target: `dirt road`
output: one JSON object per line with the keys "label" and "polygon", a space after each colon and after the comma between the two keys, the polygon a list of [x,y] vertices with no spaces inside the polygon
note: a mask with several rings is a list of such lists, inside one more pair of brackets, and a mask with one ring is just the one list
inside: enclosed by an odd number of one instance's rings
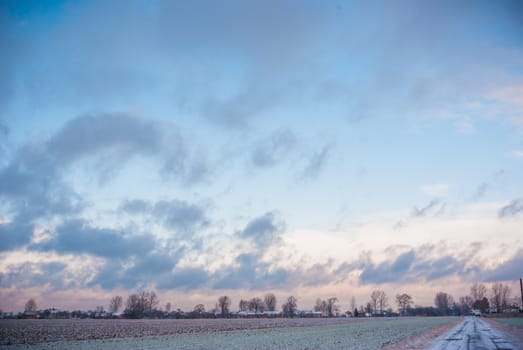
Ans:
{"label": "dirt road", "polygon": [[507,339],[507,336],[494,328],[491,325],[480,318],[471,316],[466,318],[459,324],[436,340],[434,344],[427,349],[430,350],[472,350],[476,349],[481,350],[500,349],[507,350],[511,349],[515,350],[521,348],[513,346]]}

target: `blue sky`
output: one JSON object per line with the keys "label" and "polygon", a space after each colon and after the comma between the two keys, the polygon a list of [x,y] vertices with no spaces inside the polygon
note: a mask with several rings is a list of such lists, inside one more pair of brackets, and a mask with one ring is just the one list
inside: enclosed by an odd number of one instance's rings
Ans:
{"label": "blue sky", "polygon": [[384,289],[391,297],[399,290],[411,293],[418,304],[431,304],[436,291],[444,290],[458,297],[466,294],[471,283],[501,281],[514,286],[521,273],[523,212],[523,9],[519,1],[436,2],[262,1],[187,2],[161,1],[0,1],[0,308],[19,309],[32,296],[43,307],[88,308],[108,302],[110,296],[154,287],[163,301],[187,309],[203,301],[210,309],[219,295],[230,294],[234,302],[272,291],[281,299],[293,292],[302,308],[310,308],[317,297],[337,296],[347,309],[352,295],[363,305],[373,289]]}

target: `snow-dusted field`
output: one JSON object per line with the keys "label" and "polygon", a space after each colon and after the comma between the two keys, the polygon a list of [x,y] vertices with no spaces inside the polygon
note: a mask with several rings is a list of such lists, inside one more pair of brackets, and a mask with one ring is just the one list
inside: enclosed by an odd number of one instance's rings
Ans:
{"label": "snow-dusted field", "polygon": [[[66,340],[46,342],[41,339],[34,342],[22,344],[5,345],[0,348],[5,349],[126,349],[286,349],[379,349],[383,346],[421,333],[430,329],[457,320],[451,317],[431,318],[416,317],[416,318],[368,319],[344,319],[288,320],[284,319],[270,320],[207,320],[203,323],[199,320],[191,320],[191,329],[186,323],[169,320],[129,322],[125,325],[140,325],[149,322],[160,327],[172,327],[179,330],[179,323],[185,326],[185,331],[176,331],[171,334],[153,336],[135,333],[123,338],[109,338],[86,340]],[[73,327],[81,327],[81,322],[67,324],[69,320],[64,320],[60,331],[64,333],[70,332]],[[37,322],[43,322],[45,328],[45,320],[32,322],[32,326],[41,326]],[[101,322],[105,326],[117,321]],[[197,327],[199,323],[203,324],[207,329]],[[0,323],[1,332],[6,323]],[[235,325],[229,328],[227,324]]]}

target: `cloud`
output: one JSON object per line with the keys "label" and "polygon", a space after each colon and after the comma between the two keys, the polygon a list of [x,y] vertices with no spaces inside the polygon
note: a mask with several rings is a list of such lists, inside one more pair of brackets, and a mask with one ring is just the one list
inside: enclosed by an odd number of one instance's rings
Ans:
{"label": "cloud", "polygon": [[80,219],[73,219],[65,222],[56,228],[56,231],[51,238],[43,242],[36,244],[35,248],[42,251],[54,251],[62,253],[87,254],[115,259],[128,257],[145,255],[151,251],[155,245],[155,237],[149,234],[127,234],[117,230],[93,227],[87,221]]}
{"label": "cloud", "polygon": [[284,159],[295,146],[296,142],[296,139],[294,135],[290,130],[286,129],[287,130],[281,130],[274,133],[268,137],[258,142],[252,151],[251,156],[252,163],[258,167],[269,167],[273,166]]}
{"label": "cloud", "polygon": [[209,221],[206,217],[204,209],[193,204],[190,204],[184,201],[176,200],[164,201],[156,202],[152,210],[152,214],[156,217],[163,220],[165,226],[168,227],[173,228],[183,233],[192,233],[209,225]]}
{"label": "cloud", "polygon": [[518,280],[516,279],[521,278],[521,268],[523,265],[523,250],[520,249],[510,258],[498,266],[493,269],[488,270],[483,273],[482,274],[483,279],[488,282],[509,281]]}
{"label": "cloud", "polygon": [[515,199],[513,200],[508,204],[504,206],[499,210],[498,215],[501,218],[513,217],[514,216],[519,214],[519,213],[523,212],[523,198],[519,198],[521,199]]}
{"label": "cloud", "polygon": [[237,232],[237,236],[244,239],[247,239],[255,243],[255,247],[258,251],[262,252],[276,241],[284,230],[285,224],[278,216],[275,212],[269,212],[261,216],[251,220],[242,231]]}
{"label": "cloud", "polygon": [[174,289],[174,288],[188,291],[191,290],[197,289],[208,283],[211,277],[207,271],[201,268],[191,267],[185,268],[177,268],[166,278],[161,279],[156,286],[160,289]]}
{"label": "cloud", "polygon": [[6,272],[0,272],[0,285],[7,288],[26,288],[50,286],[55,290],[63,289],[71,287],[73,285],[65,280],[72,277],[72,276],[66,272],[67,265],[59,262],[52,262],[40,264],[25,262],[17,265],[13,264],[8,266]]}
{"label": "cloud", "polygon": [[304,178],[313,179],[317,178],[321,172],[325,165],[328,159],[331,150],[331,146],[324,146],[321,150],[313,154],[309,159],[304,169],[302,174]]}
{"label": "cloud", "polygon": [[195,204],[191,204],[185,201],[175,199],[171,200],[163,200],[155,202],[151,202],[139,199],[127,200],[121,203],[119,210],[131,215],[147,215],[151,217],[156,221],[160,222],[168,229],[174,230],[183,235],[190,235],[207,227],[210,225],[210,220],[208,219],[204,208]]}
{"label": "cloud", "polygon": [[363,271],[360,276],[362,283],[380,283],[395,282],[400,279],[403,280],[410,278],[412,265],[413,265],[416,257],[415,251],[410,251],[400,255],[400,256],[393,260],[384,262],[378,265],[370,264],[364,267]]}
{"label": "cloud", "polygon": [[436,199],[434,199],[429,202],[426,206],[419,208],[415,206],[412,211],[411,216],[411,217],[418,218],[424,217],[431,213],[435,215],[434,211],[439,205],[439,209],[437,213],[442,212],[440,211],[444,210],[445,204]]}
{"label": "cloud", "polygon": [[20,247],[30,242],[33,234],[34,228],[32,224],[19,222],[12,222],[8,223],[4,223],[0,224],[0,251],[7,251],[15,249]]}
{"label": "cloud", "polygon": [[100,286],[101,288],[109,290],[117,288],[140,288],[155,284],[160,288],[165,288],[169,286],[175,287],[173,279],[175,267],[186,252],[186,249],[181,247],[170,249],[163,248],[156,244],[153,248],[144,250],[141,255],[129,256],[107,256],[103,265],[99,268],[94,277],[86,283],[89,287]]}
{"label": "cloud", "polygon": [[505,173],[503,169],[497,171],[492,174],[484,181],[478,185],[473,194],[472,197],[473,200],[478,200],[482,198],[487,192],[489,190],[493,187],[497,185],[497,184]]}
{"label": "cloud", "polygon": [[361,269],[360,280],[362,284],[399,283],[419,283],[436,280],[442,278],[453,276],[472,276],[480,270],[480,266],[472,264],[468,266],[470,262],[477,252],[477,249],[467,250],[459,252],[454,255],[444,252],[447,250],[444,246],[428,244],[414,248],[411,248],[395,257],[386,260],[378,264],[373,263],[371,260],[362,260],[358,268]]}
{"label": "cloud", "polygon": [[75,161],[94,156],[98,157],[97,163],[101,174],[111,174],[123,167],[123,165],[133,157],[143,155],[158,160],[162,163],[161,170],[165,176],[179,179],[185,184],[192,184],[204,180],[210,171],[202,158],[192,159],[186,146],[175,125],[137,117],[128,113],[103,113],[92,115],[83,115],[68,121],[44,146],[55,167],[64,167]]}
{"label": "cloud", "polygon": [[121,203],[121,204],[119,209],[129,214],[143,214],[149,212],[151,209],[151,205],[148,201],[138,199],[130,200],[129,201],[128,199]]}
{"label": "cloud", "polygon": [[[162,171],[179,179],[184,185],[202,180],[203,173],[207,174],[200,160],[193,162],[189,159],[182,141],[176,130],[156,122],[139,118],[123,113],[100,114],[80,116],[69,121],[47,140],[39,140],[28,143],[18,148],[6,166],[0,169],[0,198],[6,202],[12,211],[12,224],[2,227],[2,233],[7,243],[3,244],[4,249],[26,243],[29,236],[29,228],[24,226],[38,219],[79,214],[87,205],[83,198],[63,179],[70,167],[81,160],[96,159],[97,168],[95,173],[103,177],[122,168],[124,164],[134,156],[145,155],[163,161]],[[202,211],[198,207],[180,202],[164,202],[156,204],[154,210],[164,221],[180,230],[189,230],[192,221],[196,226],[195,220],[200,220],[200,226],[205,224]],[[24,227],[24,234],[19,230]]]}
{"label": "cloud", "polygon": [[257,253],[252,254],[244,253],[236,257],[234,265],[225,267],[221,270],[217,271],[214,277],[215,281],[212,286],[215,289],[239,289],[243,288],[248,289],[259,290],[269,288],[276,288],[284,286],[289,281],[291,272],[283,268],[271,269],[271,264],[260,261],[261,256]]}
{"label": "cloud", "polygon": [[125,161],[129,156],[140,153],[158,153],[163,144],[163,134],[159,126],[152,122],[123,113],[108,114],[86,115],[69,120],[47,143],[46,151],[51,154],[57,166],[63,166],[81,158],[97,153],[114,154],[111,158],[117,161]]}

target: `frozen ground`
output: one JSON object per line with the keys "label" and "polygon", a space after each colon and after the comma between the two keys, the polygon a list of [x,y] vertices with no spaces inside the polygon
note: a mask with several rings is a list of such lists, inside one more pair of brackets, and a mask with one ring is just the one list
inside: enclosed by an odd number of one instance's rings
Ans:
{"label": "frozen ground", "polygon": [[[114,350],[127,349],[223,349],[231,350],[250,349],[276,350],[291,349],[379,349],[388,344],[394,343],[422,333],[435,327],[455,321],[457,318],[419,318],[369,319],[338,319],[334,322],[327,319],[309,320],[241,320],[246,326],[242,329],[219,329],[234,320],[215,320],[219,326],[213,328],[214,323],[208,321],[206,325],[210,330],[198,329],[194,331],[156,336],[142,336],[138,333],[124,338],[111,338],[87,340],[71,340],[50,342],[40,341],[31,343],[7,345],[0,348],[5,349],[106,349]],[[63,325],[62,332],[67,333],[70,329],[65,320]],[[173,327],[177,327],[176,321],[165,320]],[[262,328],[256,328],[258,324],[262,324]]]}
{"label": "frozen ground", "polygon": [[522,344],[518,342],[513,344],[510,341],[511,337],[498,329],[491,323],[487,322],[483,319],[472,316],[466,318],[459,324],[436,340],[429,350],[454,350],[477,349],[485,350],[496,349],[501,349],[505,350],[512,349],[521,349]]}

